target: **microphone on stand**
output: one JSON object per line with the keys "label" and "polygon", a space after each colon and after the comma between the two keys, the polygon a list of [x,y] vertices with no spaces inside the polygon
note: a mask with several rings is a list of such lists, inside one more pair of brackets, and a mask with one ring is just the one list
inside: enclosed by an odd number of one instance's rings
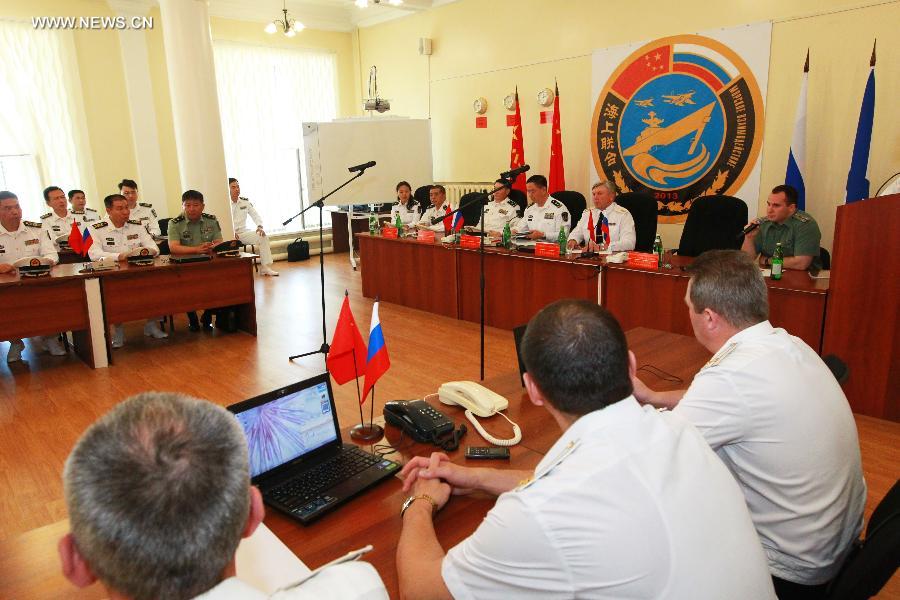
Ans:
{"label": "microphone on stand", "polygon": [[363,171],[367,169],[376,165],[376,161],[370,161],[365,163],[347,168],[350,173]]}
{"label": "microphone on stand", "polygon": [[737,239],[741,239],[748,233],[754,230],[759,227],[761,223],[767,221],[767,218],[762,217],[757,220],[746,225],[737,236]]}
{"label": "microphone on stand", "polygon": [[501,173],[500,178],[509,180],[514,182],[518,175],[522,174],[530,170],[530,166],[526,164],[511,170]]}

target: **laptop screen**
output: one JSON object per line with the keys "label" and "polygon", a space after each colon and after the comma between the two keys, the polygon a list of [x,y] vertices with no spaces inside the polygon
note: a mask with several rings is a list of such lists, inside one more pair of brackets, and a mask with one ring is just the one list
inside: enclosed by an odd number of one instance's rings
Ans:
{"label": "laptop screen", "polygon": [[323,375],[292,385],[230,407],[243,429],[248,442],[250,474],[254,478],[297,459],[339,439],[327,375]]}

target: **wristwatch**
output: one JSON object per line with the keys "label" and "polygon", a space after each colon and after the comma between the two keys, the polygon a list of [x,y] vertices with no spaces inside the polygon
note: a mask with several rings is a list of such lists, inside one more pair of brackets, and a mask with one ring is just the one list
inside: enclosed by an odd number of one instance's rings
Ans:
{"label": "wristwatch", "polygon": [[402,506],[400,514],[401,518],[402,518],[407,509],[417,500],[422,499],[428,500],[432,506],[432,516],[436,512],[438,508],[437,504],[432,497],[426,494],[417,495],[411,496],[405,500]]}

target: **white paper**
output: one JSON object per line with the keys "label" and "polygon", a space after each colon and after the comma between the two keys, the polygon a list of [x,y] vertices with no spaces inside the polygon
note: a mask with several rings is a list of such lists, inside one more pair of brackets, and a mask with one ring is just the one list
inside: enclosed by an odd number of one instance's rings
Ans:
{"label": "white paper", "polygon": [[248,584],[268,594],[272,594],[279,588],[290,585],[307,576],[311,571],[274,533],[261,523],[252,536],[241,541],[236,554],[236,565],[237,577]]}

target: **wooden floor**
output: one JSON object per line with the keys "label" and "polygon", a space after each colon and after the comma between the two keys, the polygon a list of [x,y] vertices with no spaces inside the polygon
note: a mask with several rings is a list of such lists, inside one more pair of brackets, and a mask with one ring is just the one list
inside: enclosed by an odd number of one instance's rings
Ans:
{"label": "wooden floor", "polygon": [[[135,393],[150,390],[177,390],[227,405],[324,371],[324,359],[319,355],[289,362],[287,356],[318,349],[322,341],[318,260],[301,263],[278,263],[281,278],[256,278],[258,338],[243,334],[189,333],[184,315],[176,316],[176,332],[168,341],[143,338],[141,322],[126,326],[126,347],[114,352],[115,365],[107,369],[91,370],[73,356],[59,358],[32,352],[30,345],[23,355],[26,360],[13,366],[0,362],[0,539],[66,518],[60,475],[65,458],[84,429],[118,402]],[[421,397],[436,390],[441,383],[455,379],[478,379],[479,325],[383,303],[379,313],[393,367],[377,385],[376,417],[387,400]],[[900,424],[857,416],[865,474],[869,490],[867,517],[900,474]],[[372,301],[361,297],[360,273],[350,270],[346,254],[326,256],[327,333],[330,340],[345,288],[349,291],[351,304],[361,330],[368,331]],[[486,377],[499,375],[517,370],[512,332],[488,328],[486,332]],[[356,387],[352,384],[334,387],[342,426],[359,422]],[[900,599],[900,576],[896,576],[878,598]],[[0,342],[0,360],[5,356],[7,344]]]}

